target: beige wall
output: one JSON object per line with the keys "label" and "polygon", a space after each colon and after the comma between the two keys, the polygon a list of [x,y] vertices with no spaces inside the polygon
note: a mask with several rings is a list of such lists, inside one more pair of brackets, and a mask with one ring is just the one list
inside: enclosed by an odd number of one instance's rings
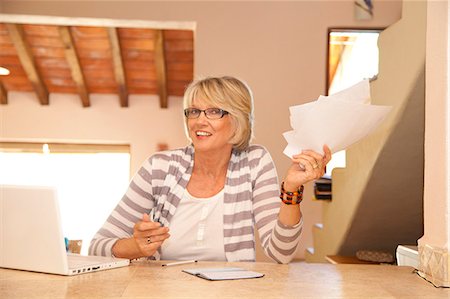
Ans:
{"label": "beige wall", "polygon": [[429,0],[427,4],[427,24],[426,73],[425,144],[424,193],[424,236],[418,240],[420,261],[419,265],[419,273],[436,286],[450,286],[450,260],[449,256],[450,228],[449,176],[450,172],[449,153],[449,140],[450,136],[449,119],[449,78],[450,74],[449,61],[449,20],[450,6],[448,1],[433,1]]}
{"label": "beige wall", "polygon": [[449,251],[450,233],[450,222],[448,218],[450,213],[449,196],[449,140],[450,134],[448,122],[449,118],[449,47],[448,43],[449,21],[448,17],[450,8],[448,2],[428,2],[428,19],[426,69],[427,74],[426,107],[425,159],[424,217],[424,237],[419,241],[423,245],[427,244],[434,247],[443,248]]}
{"label": "beige wall", "polygon": [[[244,2],[232,1],[228,2],[214,1],[193,2],[187,1],[176,2],[86,1],[3,1],[3,13],[132,19],[171,21],[195,21],[197,25],[195,40],[195,75],[234,75],[247,81],[253,89],[255,97],[255,142],[266,146],[272,154],[281,177],[289,164],[289,159],[282,154],[285,144],[282,133],[290,129],[288,106],[312,101],[325,92],[327,27],[385,27],[399,19],[401,15],[401,1],[375,1],[374,19],[370,21],[355,21],[352,1],[332,1]],[[129,142],[132,147],[132,172],[155,148],[157,142],[167,142],[171,148],[187,144],[182,127],[181,98],[170,98],[168,110],[160,110],[154,96],[131,97],[129,109],[120,108],[116,96],[93,97],[92,108],[82,108],[74,96],[54,95],[48,108],[40,106],[34,96],[27,94],[15,94],[10,96],[9,105],[0,107],[1,139],[27,139],[78,140],[96,142]],[[306,199],[302,205],[305,222],[303,243],[297,257],[303,257],[304,248],[312,245],[311,225],[321,221],[321,203],[309,201],[313,190],[310,184],[306,189]]]}

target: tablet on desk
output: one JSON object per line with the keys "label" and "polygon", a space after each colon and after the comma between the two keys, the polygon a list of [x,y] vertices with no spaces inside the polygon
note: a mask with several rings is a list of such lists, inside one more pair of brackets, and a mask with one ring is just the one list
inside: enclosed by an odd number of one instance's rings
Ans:
{"label": "tablet on desk", "polygon": [[258,272],[250,271],[240,268],[235,268],[227,267],[225,268],[195,268],[187,269],[183,270],[183,272],[205,279],[214,281],[221,280],[234,280],[241,279],[260,278],[264,276],[264,274]]}

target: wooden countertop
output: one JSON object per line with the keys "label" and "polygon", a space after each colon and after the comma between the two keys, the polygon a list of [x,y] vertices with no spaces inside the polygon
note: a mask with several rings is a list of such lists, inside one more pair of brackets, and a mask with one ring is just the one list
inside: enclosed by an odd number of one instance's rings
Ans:
{"label": "wooden countertop", "polygon": [[[413,268],[388,265],[312,264],[301,262],[295,262],[288,265],[282,265],[270,263],[245,263],[203,262],[167,267],[160,267],[163,262],[157,261],[134,262],[128,267],[85,274],[70,277],[5,269],[0,269],[0,298],[129,298],[258,298],[383,298],[450,298],[450,289],[436,288],[413,272]],[[205,267],[239,267],[264,273],[264,278],[226,281],[209,281],[184,273],[181,269]]]}

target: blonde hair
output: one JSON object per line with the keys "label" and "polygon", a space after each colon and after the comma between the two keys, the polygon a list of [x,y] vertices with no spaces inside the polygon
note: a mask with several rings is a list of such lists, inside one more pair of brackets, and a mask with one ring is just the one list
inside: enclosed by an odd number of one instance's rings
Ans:
{"label": "blonde hair", "polygon": [[[238,150],[244,150],[248,147],[250,142],[253,137],[253,96],[251,90],[246,83],[236,78],[228,76],[222,77],[208,77],[193,81],[187,88],[184,95],[183,109],[190,108],[195,98],[200,97],[209,105],[222,109],[228,112],[233,124],[235,128],[235,132],[230,141],[234,148]],[[187,118],[185,121],[185,128],[187,133]]]}

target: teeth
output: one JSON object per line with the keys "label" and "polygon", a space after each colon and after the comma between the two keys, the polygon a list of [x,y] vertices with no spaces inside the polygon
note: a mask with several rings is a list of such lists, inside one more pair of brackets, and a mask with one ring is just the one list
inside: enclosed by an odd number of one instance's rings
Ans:
{"label": "teeth", "polygon": [[196,136],[210,136],[211,134],[207,132],[199,131],[195,133],[198,135]]}

